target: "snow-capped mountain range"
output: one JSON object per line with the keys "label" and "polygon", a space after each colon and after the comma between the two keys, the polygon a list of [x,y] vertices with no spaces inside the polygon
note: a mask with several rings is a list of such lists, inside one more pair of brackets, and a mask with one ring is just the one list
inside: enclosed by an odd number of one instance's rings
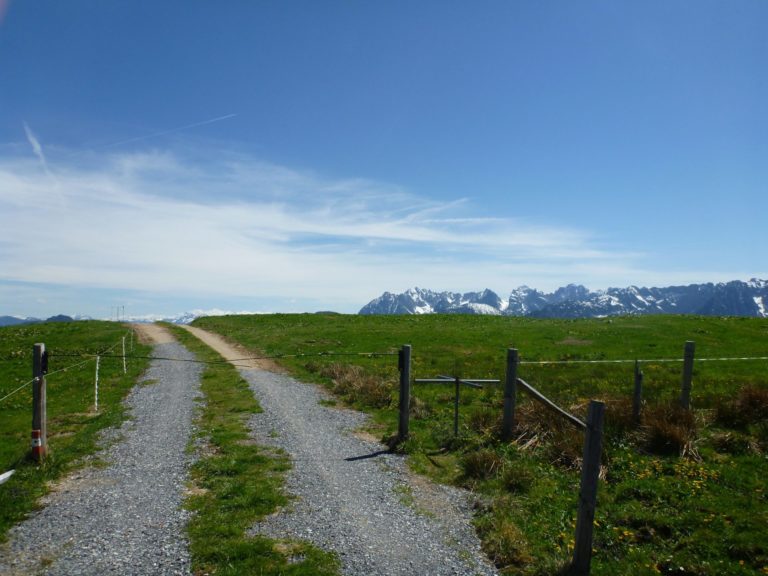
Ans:
{"label": "snow-capped mountain range", "polygon": [[546,293],[524,286],[514,289],[506,300],[490,290],[464,293],[442,292],[413,288],[401,294],[386,292],[363,307],[358,314],[432,314],[437,313],[524,316],[551,318],[603,317],[607,316],[653,314],[690,314],[724,316],[768,317],[768,280],[753,279],[747,282],[737,281],[715,284],[711,283],[659,288],[631,287],[592,291],[581,285],[570,284],[551,293]]}

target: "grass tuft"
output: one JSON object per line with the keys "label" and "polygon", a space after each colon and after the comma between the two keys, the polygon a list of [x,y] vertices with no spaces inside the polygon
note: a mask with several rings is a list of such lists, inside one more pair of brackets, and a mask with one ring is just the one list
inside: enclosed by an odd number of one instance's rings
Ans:
{"label": "grass tuft", "polygon": [[674,402],[653,406],[645,411],[641,433],[642,440],[646,450],[653,454],[683,456],[692,453],[693,443],[696,438],[697,428],[694,412],[683,408]]}
{"label": "grass tuft", "polygon": [[482,448],[466,453],[460,460],[460,464],[465,481],[470,484],[477,480],[485,480],[490,478],[499,473],[503,465],[503,459],[496,451],[491,448]]}
{"label": "grass tuft", "polygon": [[328,365],[307,364],[307,369],[331,380],[333,392],[353,404],[360,404],[374,408],[383,408],[391,405],[393,386],[376,376],[371,374],[359,366],[334,362]]}
{"label": "grass tuft", "polygon": [[740,389],[736,397],[731,400],[719,404],[716,409],[716,421],[725,426],[741,429],[747,429],[752,425],[763,424],[768,421],[768,388],[759,387],[754,385],[747,385]]}

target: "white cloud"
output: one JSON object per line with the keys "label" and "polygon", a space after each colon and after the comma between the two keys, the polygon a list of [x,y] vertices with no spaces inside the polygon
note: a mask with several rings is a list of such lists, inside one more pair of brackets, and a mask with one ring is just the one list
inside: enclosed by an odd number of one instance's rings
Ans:
{"label": "white cloud", "polygon": [[496,287],[503,290],[525,283],[544,288],[590,275],[597,281],[634,276],[627,254],[613,254],[596,248],[585,231],[529,224],[520,218],[474,215],[468,200],[444,202],[417,197],[395,186],[363,180],[334,180],[233,155],[203,164],[186,161],[166,153],[90,157],[87,165],[56,165],[57,182],[54,187],[29,160],[11,158],[0,161],[0,280],[219,298],[270,297],[312,299],[340,309],[352,309],[385,290],[398,290],[417,285],[457,290]]}

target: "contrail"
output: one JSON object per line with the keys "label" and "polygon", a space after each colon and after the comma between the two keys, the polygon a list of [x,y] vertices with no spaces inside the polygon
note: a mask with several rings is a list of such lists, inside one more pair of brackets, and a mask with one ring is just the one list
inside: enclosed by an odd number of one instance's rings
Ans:
{"label": "contrail", "polygon": [[48,167],[47,161],[41,145],[39,141],[26,122],[23,122],[23,124],[27,139],[31,146],[34,154],[37,156],[44,170],[49,177],[53,177]]}
{"label": "contrail", "polygon": [[33,152],[40,162],[45,173],[53,184],[53,190],[56,192],[60,205],[66,205],[66,201],[61,190],[61,186],[59,181],[51,172],[41,144],[26,122],[24,120],[23,125],[27,139],[32,148]]}
{"label": "contrail", "polygon": [[238,114],[230,114],[222,116],[174,128],[154,133],[148,135],[135,137],[104,145],[100,148],[109,148],[129,143],[179,132],[184,130],[209,124],[235,117]]}

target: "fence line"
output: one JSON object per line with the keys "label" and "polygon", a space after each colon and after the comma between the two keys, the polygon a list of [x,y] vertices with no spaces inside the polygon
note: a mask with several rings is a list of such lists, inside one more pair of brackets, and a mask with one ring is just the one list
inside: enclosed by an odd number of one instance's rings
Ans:
{"label": "fence line", "polygon": [[[368,358],[397,356],[399,352],[359,352],[347,353],[324,352],[311,353],[283,354],[265,356],[255,356],[240,358],[229,360],[215,360],[211,361],[192,359],[188,359],[154,356],[125,355],[126,360],[135,359],[142,359],[166,361],[173,361],[206,364],[220,364],[253,361],[254,360],[263,360],[291,358],[334,357],[351,357]],[[48,357],[87,357],[92,359],[99,355],[102,358],[123,358],[122,354],[88,354],[82,353],[78,354],[56,353],[51,352]]]}
{"label": "fence line", "polygon": [[[70,365],[50,372],[46,372],[45,375],[47,377],[79,367],[92,361],[100,355],[98,354],[90,356],[81,362]],[[35,377],[26,382],[11,392],[0,398],[0,403],[17,393],[26,387],[34,383],[38,379]],[[75,354],[53,355],[49,353],[49,357],[55,356],[64,357],[82,357],[87,356],[82,354]],[[104,350],[107,352],[112,350],[120,343],[119,339],[115,344]],[[108,357],[123,357],[121,356],[113,355]]]}
{"label": "fence line", "polygon": [[[621,359],[609,360],[605,359],[597,360],[563,360],[519,361],[518,364],[537,365],[560,364],[592,364],[633,363],[637,362],[644,363],[669,363],[684,362],[685,358],[667,358],[665,359]],[[759,357],[727,357],[705,358],[696,358],[696,362],[734,361],[768,361],[768,356],[763,356]]]}

